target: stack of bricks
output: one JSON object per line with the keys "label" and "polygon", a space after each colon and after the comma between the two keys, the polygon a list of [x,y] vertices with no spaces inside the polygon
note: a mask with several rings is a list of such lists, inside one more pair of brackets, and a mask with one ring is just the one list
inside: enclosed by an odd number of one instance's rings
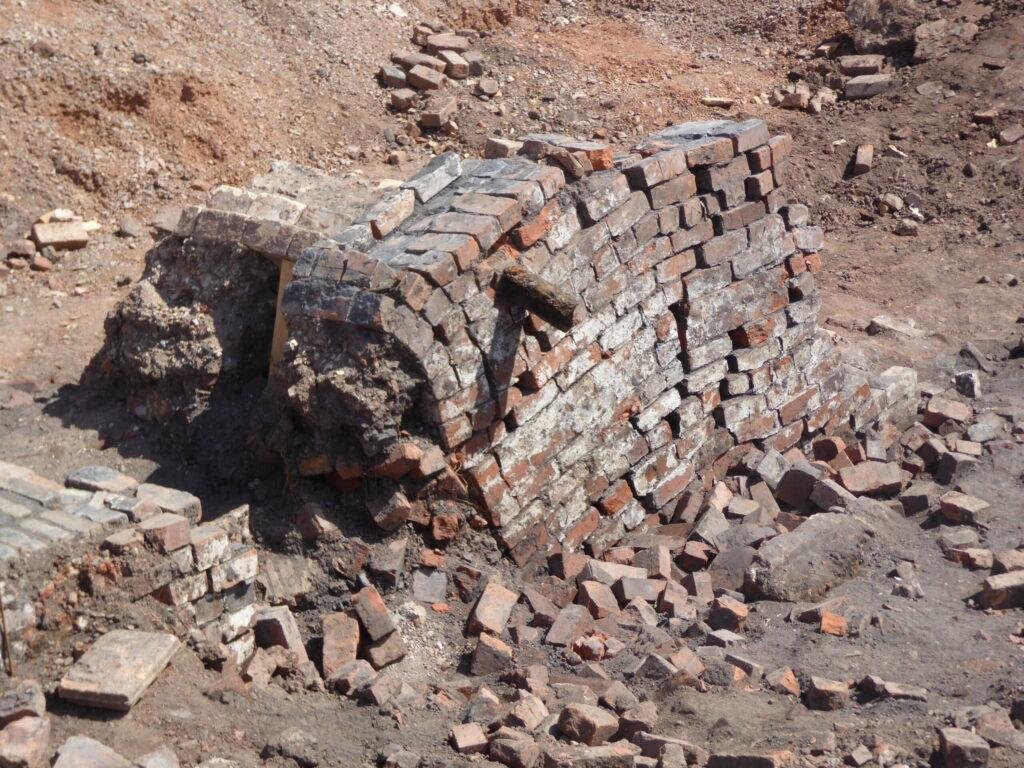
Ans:
{"label": "stack of bricks", "polygon": [[[207,641],[225,644],[239,662],[249,658],[255,646],[249,624],[256,609],[256,580],[259,563],[257,551],[252,545],[248,525],[248,506],[240,507],[222,516],[216,524],[201,524],[202,506],[199,498],[187,492],[150,483],[140,483],[127,475],[102,466],[86,467],[68,474],[64,486],[16,465],[0,462],[0,511],[5,522],[0,529],[0,559],[20,558],[23,569],[49,572],[58,546],[87,556],[97,547],[115,557],[132,556],[132,577],[124,585],[134,594],[138,589],[173,607],[177,625],[186,635],[197,629]],[[38,552],[40,559],[29,559]]]}
{"label": "stack of bricks", "polygon": [[[342,454],[303,456],[302,439],[291,440],[289,461],[302,458],[351,490],[406,444],[437,444],[461,469],[480,509],[519,563],[553,544],[602,547],[645,523],[670,519],[690,483],[709,487],[753,447],[783,451],[815,435],[848,432],[885,413],[898,419],[914,398],[900,380],[873,387],[844,368],[833,342],[816,327],[820,302],[814,275],[821,268],[822,231],[810,225],[806,207],[787,203],[782,189],[792,140],[786,135],[771,137],[763,121],[690,123],[674,126],[642,142],[631,155],[615,158],[607,146],[554,135],[526,136],[519,157],[464,161],[452,152],[441,156],[338,234],[302,252],[281,307],[293,332],[291,366],[310,365],[301,345],[324,343],[333,329],[417,364],[423,384],[414,419],[396,412],[392,422],[423,424],[417,435],[396,427],[366,454],[367,438]],[[509,267],[522,268],[577,300],[572,320],[561,328],[525,308],[502,279]],[[410,471],[396,474],[411,499],[431,479]],[[296,414],[295,421],[312,436],[315,422]]]}
{"label": "stack of bricks", "polygon": [[474,30],[455,31],[446,25],[435,23],[422,23],[415,27],[411,41],[422,49],[417,52],[400,51],[391,54],[389,63],[381,66],[378,75],[381,85],[394,89],[390,93],[390,106],[397,111],[404,113],[419,109],[419,123],[423,128],[457,130],[453,122],[459,105],[457,96],[450,86],[453,81],[468,81],[484,74],[484,61],[481,53],[470,49],[477,34]]}
{"label": "stack of bricks", "polygon": [[117,501],[115,505],[123,508],[135,524],[109,536],[102,542],[101,548],[115,555],[126,555],[144,546],[166,561],[152,595],[159,601],[173,607],[181,626],[190,631],[198,629],[198,637],[213,644],[223,644],[238,664],[248,660],[256,647],[251,625],[257,609],[255,584],[259,569],[258,551],[252,544],[248,527],[248,506],[240,507],[224,516],[215,524],[200,524],[202,511],[198,498],[179,491],[172,491],[179,498],[189,497],[194,501],[187,508],[169,511],[167,504],[156,504],[151,496],[143,495]]}

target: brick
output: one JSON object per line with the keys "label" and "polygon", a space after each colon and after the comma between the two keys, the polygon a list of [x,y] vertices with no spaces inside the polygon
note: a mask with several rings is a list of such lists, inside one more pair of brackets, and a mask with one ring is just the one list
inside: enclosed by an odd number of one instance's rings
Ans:
{"label": "brick", "polygon": [[799,698],[801,692],[797,678],[790,668],[779,668],[768,673],[765,677],[765,681],[769,688],[774,691],[786,695],[790,695]]}
{"label": "brick", "polygon": [[486,586],[476,604],[468,622],[468,630],[473,633],[487,632],[496,635],[502,634],[514,607],[520,595],[495,582],[491,582]]}
{"label": "brick", "polygon": [[479,636],[470,669],[473,675],[488,675],[508,669],[512,666],[514,659],[512,648],[498,638],[485,632]]}
{"label": "brick", "polygon": [[939,729],[940,751],[946,768],[985,768],[988,764],[990,750],[988,742],[979,735],[971,731],[958,728],[951,727]]}
{"label": "brick", "polygon": [[589,746],[598,746],[603,744],[617,733],[619,726],[619,718],[607,710],[594,706],[584,704],[570,703],[562,711],[558,720],[558,727],[562,734],[571,740],[583,743]]}
{"label": "brick", "polygon": [[617,614],[619,607],[618,601],[609,586],[598,581],[585,580],[579,584],[579,593],[576,599],[579,604],[585,607],[593,618],[598,619]]}
{"label": "brick", "polygon": [[[22,768],[35,768],[49,764],[47,759],[50,752],[51,719],[44,714],[25,716],[9,724],[0,731],[0,765]],[[61,763],[64,758],[58,758],[57,762]]]}
{"label": "brick", "polygon": [[179,515],[186,518],[190,523],[198,523],[202,518],[202,508],[201,501],[193,494],[175,489],[148,483],[141,483],[136,490],[137,498],[153,503],[164,512]]}
{"label": "brick", "polygon": [[190,531],[190,543],[192,548],[196,569],[205,570],[219,563],[228,555],[230,543],[226,532],[218,526],[212,525],[202,525]]}
{"label": "brick", "polygon": [[849,688],[845,683],[812,676],[806,692],[808,708],[820,710],[836,710],[845,708],[849,700]]}
{"label": "brick", "polygon": [[823,634],[828,634],[839,637],[844,637],[847,633],[847,623],[845,618],[838,614],[827,611],[822,611],[819,626],[819,632]]}
{"label": "brick", "polygon": [[404,658],[407,652],[407,647],[400,633],[396,631],[379,639],[366,644],[364,650],[367,658],[374,669],[378,670],[395,663]]}
{"label": "brick", "polygon": [[91,491],[104,491],[109,493],[120,494],[133,492],[139,484],[135,479],[125,474],[104,466],[88,466],[72,472],[65,478],[65,485],[69,488],[73,488]]}
{"label": "brick", "polygon": [[130,710],[165,667],[182,644],[171,634],[115,629],[98,638],[61,680],[57,693],[63,700],[88,706],[121,711]]}
{"label": "brick", "polygon": [[987,522],[989,515],[990,504],[976,497],[954,491],[946,494],[940,499],[940,511],[947,520],[959,524],[983,524]]}
{"label": "brick", "polygon": [[482,754],[487,752],[488,746],[487,736],[480,724],[475,722],[470,722],[454,726],[449,736],[452,747],[460,754]]}
{"label": "brick", "polygon": [[35,243],[37,248],[41,250],[45,247],[51,247],[57,250],[72,250],[87,247],[89,240],[89,235],[83,222],[51,222],[33,224],[31,238]]}
{"label": "brick", "polygon": [[892,462],[867,461],[859,464],[841,469],[839,473],[841,482],[846,489],[855,495],[870,494],[882,494],[898,492],[902,486],[902,477],[899,465]]}
{"label": "brick", "polygon": [[223,561],[211,567],[209,571],[210,588],[217,593],[233,587],[244,581],[251,581],[256,578],[259,566],[259,559],[257,550],[253,547],[241,544],[231,544],[228,554]]}
{"label": "brick", "polygon": [[160,552],[167,553],[188,545],[190,541],[190,527],[187,519],[179,515],[164,512],[142,521],[138,526],[148,544]]}
{"label": "brick", "polygon": [[420,90],[436,90],[442,88],[446,85],[447,79],[444,74],[421,64],[418,64],[408,71],[407,76],[409,85]]}
{"label": "brick", "polygon": [[736,632],[742,632],[749,612],[746,605],[728,597],[722,596],[711,601],[707,622],[713,629],[725,629]]}
{"label": "brick", "polygon": [[373,641],[379,640],[397,629],[393,618],[384,603],[378,591],[373,586],[368,586],[359,591],[353,598],[353,606],[360,621],[369,638]]}
{"label": "brick", "polygon": [[545,642],[550,645],[561,646],[569,646],[575,640],[593,627],[593,619],[585,606],[574,604],[568,604],[559,612],[558,616],[545,637]]}
{"label": "brick", "polygon": [[325,679],[330,679],[344,666],[356,660],[360,638],[359,621],[344,612],[324,615],[322,627],[323,641],[323,675]]}
{"label": "brick", "polygon": [[325,681],[328,687],[333,689],[344,695],[355,696],[372,684],[378,674],[367,661],[361,659],[349,663],[338,669]]}
{"label": "brick", "polygon": [[987,608],[998,609],[1006,609],[1024,606],[1024,570],[1018,570],[991,576],[985,579],[980,599],[981,605]]}

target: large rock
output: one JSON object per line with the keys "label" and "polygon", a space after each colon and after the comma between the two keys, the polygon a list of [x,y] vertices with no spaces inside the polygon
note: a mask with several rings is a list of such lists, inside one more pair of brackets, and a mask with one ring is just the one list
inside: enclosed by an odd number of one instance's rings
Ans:
{"label": "large rock", "polygon": [[911,0],[850,0],[847,4],[847,17],[858,53],[880,53],[912,48],[914,42],[915,28],[924,21],[922,10]]}
{"label": "large rock", "polygon": [[913,58],[915,62],[922,62],[933,59],[941,58],[948,54],[950,50],[974,39],[980,29],[976,24],[968,22],[955,23],[945,19],[920,24],[915,30],[914,35],[915,46]]}
{"label": "large rock", "polygon": [[846,514],[822,513],[811,517],[794,531],[774,538],[761,547],[747,575],[746,587],[765,598],[792,601],[816,601],[826,594],[830,589],[854,575],[863,561],[864,549],[870,537],[868,527]]}
{"label": "large rock", "polygon": [[101,743],[90,738],[81,736],[72,736],[59,748],[53,768],[131,768],[131,762]]}
{"label": "large rock", "polygon": [[5,768],[40,768],[45,764],[48,751],[51,728],[51,721],[47,715],[23,717],[9,724],[0,731],[0,767]]}

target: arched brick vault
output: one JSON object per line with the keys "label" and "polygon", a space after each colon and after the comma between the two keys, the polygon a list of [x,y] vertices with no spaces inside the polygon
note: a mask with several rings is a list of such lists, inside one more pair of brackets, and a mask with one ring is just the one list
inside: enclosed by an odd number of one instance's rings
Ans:
{"label": "arched brick vault", "polygon": [[[384,476],[409,487],[409,498],[440,464],[425,468],[414,460],[436,446],[469,482],[470,490],[505,545],[521,560],[553,541],[576,547],[584,540],[615,540],[656,512],[669,518],[688,485],[722,473],[752,449],[787,448],[810,434],[849,427],[853,405],[870,390],[847,381],[832,344],[817,328],[818,297],[813,276],[820,266],[821,230],[807,225],[807,208],[788,204],[782,190],[790,138],[770,135],[763,121],[714,121],[674,126],[644,141],[627,157],[614,158],[604,145],[548,135],[526,137],[521,157],[464,161],[445,153],[338,234],[301,252],[281,307],[292,331],[292,359],[307,345],[366,335],[368,368],[403,358],[405,388],[417,393],[381,403],[393,409],[391,437],[339,456],[307,455],[301,441],[291,440],[292,461],[306,461],[311,473],[343,471],[351,489],[364,477]],[[510,277],[517,266],[542,288],[532,305]],[[568,316],[544,313],[544,291],[576,304]]]}

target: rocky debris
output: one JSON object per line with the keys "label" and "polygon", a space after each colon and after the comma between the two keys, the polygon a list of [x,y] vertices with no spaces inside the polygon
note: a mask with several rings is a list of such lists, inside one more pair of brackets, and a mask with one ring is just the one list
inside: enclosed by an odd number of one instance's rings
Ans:
{"label": "rocky debris", "polygon": [[127,630],[113,630],[96,641],[61,680],[57,694],[64,700],[85,705],[127,712],[142,696],[181,646],[177,638],[168,634]]}
{"label": "rocky debris", "polygon": [[860,54],[882,53],[909,49],[913,46],[915,30],[923,20],[923,11],[911,0],[852,0],[846,4],[846,14],[852,33],[855,47]]}

